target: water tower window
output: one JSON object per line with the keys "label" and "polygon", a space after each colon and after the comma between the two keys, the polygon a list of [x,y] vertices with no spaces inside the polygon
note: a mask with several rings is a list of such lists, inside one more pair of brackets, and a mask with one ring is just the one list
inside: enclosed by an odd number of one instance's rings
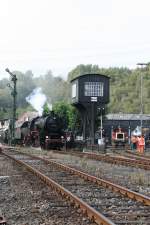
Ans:
{"label": "water tower window", "polygon": [[103,94],[103,92],[104,86],[103,88],[104,84],[101,82],[85,82],[84,85],[84,95],[87,96],[101,96],[102,98]]}
{"label": "water tower window", "polygon": [[72,86],[72,98],[75,98],[77,94],[77,84],[75,82]]}

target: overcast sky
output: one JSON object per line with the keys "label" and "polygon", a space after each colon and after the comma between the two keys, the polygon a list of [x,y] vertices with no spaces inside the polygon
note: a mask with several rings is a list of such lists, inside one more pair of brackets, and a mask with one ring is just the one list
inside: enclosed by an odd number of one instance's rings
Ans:
{"label": "overcast sky", "polygon": [[0,0],[0,79],[9,75],[4,71],[7,66],[11,71],[18,70],[24,72],[28,70],[32,70],[35,76],[45,74],[50,68],[55,76],[60,75],[66,78],[68,72],[74,68],[79,64],[97,64],[101,67],[108,67],[113,66],[134,68],[138,62],[150,62],[150,0]]}

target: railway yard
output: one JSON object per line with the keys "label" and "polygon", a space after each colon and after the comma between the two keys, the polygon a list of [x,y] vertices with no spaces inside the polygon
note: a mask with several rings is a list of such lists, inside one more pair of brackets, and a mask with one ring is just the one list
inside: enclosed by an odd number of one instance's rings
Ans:
{"label": "railway yard", "polygon": [[2,150],[0,157],[0,206],[1,220],[0,224],[5,224],[28,225],[33,224],[37,225],[58,224],[88,224],[92,225],[97,224],[126,224],[130,225],[139,224],[147,225],[150,224],[150,160],[148,152],[146,157],[127,152],[103,154],[89,153],[54,151],[43,151],[33,148],[12,148],[5,146]]}
{"label": "railway yard", "polygon": [[[122,113],[106,115],[105,110],[110,98],[109,86],[109,81],[110,77],[97,73],[92,73],[82,74],[70,80],[71,94],[70,105],[65,106],[64,103],[58,107],[50,109],[47,104],[41,106],[43,112],[25,112],[17,118],[16,115],[16,84],[17,80],[16,75],[10,72],[8,68],[6,70],[13,78],[14,86],[13,99],[13,117],[1,119],[0,136],[0,154],[0,225],[95,225],[150,225],[150,151],[146,148],[150,147],[150,118],[149,114],[122,114]],[[34,98],[40,102],[39,97]],[[73,106],[75,111],[69,106]],[[132,150],[127,151],[128,147]]]}
{"label": "railway yard", "polygon": [[149,29],[143,29],[148,27],[149,10],[150,6],[143,1],[139,1],[135,4],[130,1],[121,2],[112,0],[107,3],[88,1],[63,1],[59,4],[48,1],[39,3],[19,3],[8,4],[0,3],[3,27],[1,39],[4,47],[1,52],[0,107],[0,225],[150,225],[150,87],[150,68],[149,51]]}
{"label": "railway yard", "polygon": [[38,178],[34,176],[23,168],[7,158],[1,154],[0,159],[0,203],[1,215],[6,223],[2,223],[0,220],[0,224],[27,225],[37,225],[41,224],[45,225],[50,224],[79,224],[83,225],[87,224],[92,225],[93,223],[89,221],[89,219],[79,214],[78,210],[76,210],[72,207],[64,200],[53,190],[44,185]]}

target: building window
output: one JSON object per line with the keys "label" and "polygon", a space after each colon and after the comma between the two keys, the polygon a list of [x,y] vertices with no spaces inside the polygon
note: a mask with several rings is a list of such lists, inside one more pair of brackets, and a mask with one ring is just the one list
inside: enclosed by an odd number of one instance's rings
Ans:
{"label": "building window", "polygon": [[77,92],[77,84],[75,82],[72,86],[72,98],[76,98]]}
{"label": "building window", "polygon": [[84,95],[87,96],[100,96],[102,97],[103,95],[104,83],[100,82],[85,82],[84,85]]}

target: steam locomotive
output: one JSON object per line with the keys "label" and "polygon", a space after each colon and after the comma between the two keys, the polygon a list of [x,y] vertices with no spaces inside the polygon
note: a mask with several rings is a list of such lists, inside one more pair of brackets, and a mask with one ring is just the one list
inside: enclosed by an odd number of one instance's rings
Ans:
{"label": "steam locomotive", "polygon": [[[62,118],[61,118],[52,111],[51,111],[49,115],[45,116],[39,116],[32,119],[33,120],[26,121],[22,123],[17,123],[17,121],[16,120],[15,131],[15,143],[25,146],[41,147],[43,149],[60,149],[64,144],[65,143],[64,138],[65,135],[63,127],[64,127],[63,120]],[[9,135],[9,133],[11,132],[7,131]]]}

